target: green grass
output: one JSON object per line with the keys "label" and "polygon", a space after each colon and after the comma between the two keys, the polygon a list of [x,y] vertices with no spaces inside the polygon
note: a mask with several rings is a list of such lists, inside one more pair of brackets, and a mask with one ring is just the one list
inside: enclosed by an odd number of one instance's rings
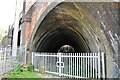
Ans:
{"label": "green grass", "polygon": [[8,78],[40,78],[37,74],[37,72],[24,71],[22,72],[14,72],[16,71],[12,72],[8,75]]}
{"label": "green grass", "polygon": [[[15,69],[12,72],[10,72],[10,74],[7,76],[8,79],[11,79],[11,78],[40,78],[40,76],[38,75],[38,73],[33,71],[33,68],[34,66],[32,64],[29,64],[29,67],[26,68],[25,67],[23,67],[23,65],[20,64],[20,63],[15,66]],[[25,66],[25,65],[24,66]]]}

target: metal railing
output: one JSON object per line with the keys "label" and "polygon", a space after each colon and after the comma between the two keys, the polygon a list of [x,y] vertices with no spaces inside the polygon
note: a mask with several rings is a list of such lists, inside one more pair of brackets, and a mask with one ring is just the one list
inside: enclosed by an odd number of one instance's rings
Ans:
{"label": "metal railing", "polygon": [[32,52],[32,62],[34,65],[34,69],[38,71],[43,68],[42,72],[48,73],[55,74],[61,77],[66,77],[73,78],[71,77],[78,78],[105,78],[105,70],[104,55],[103,51],[102,53],[42,53]]}
{"label": "metal railing", "polygon": [[16,59],[15,61],[13,56],[12,58],[12,53],[13,49],[10,48],[12,47],[7,48],[6,46],[6,48],[2,47],[0,49],[0,79],[4,77],[4,74],[8,74],[9,72],[15,68],[16,64],[18,64],[18,61],[21,65],[22,64],[26,63],[26,48],[25,47],[21,48],[18,48],[17,50],[17,54]]}
{"label": "metal railing", "polygon": [[0,80],[3,76],[3,75],[9,72],[13,69],[13,62],[11,54],[11,49],[3,48],[1,48],[0,51]]}

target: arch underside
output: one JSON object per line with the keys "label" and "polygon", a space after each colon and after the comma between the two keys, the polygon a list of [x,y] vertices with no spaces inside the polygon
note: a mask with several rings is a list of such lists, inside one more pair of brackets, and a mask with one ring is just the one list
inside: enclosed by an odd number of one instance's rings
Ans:
{"label": "arch underside", "polygon": [[[100,26],[90,11],[84,6],[80,3],[61,3],[58,5],[50,11],[41,23],[38,28],[33,39],[32,43],[33,51],[40,52],[58,52],[59,49],[64,45],[68,45],[72,46],[75,50],[75,52],[80,52],[78,53],[87,52],[105,52],[107,57],[106,56],[106,61],[108,61],[107,67],[108,66],[110,66],[112,58],[111,57],[111,48],[110,48],[107,40],[104,33],[102,31]],[[110,67],[107,71],[107,73],[111,72],[109,70],[112,68]]]}

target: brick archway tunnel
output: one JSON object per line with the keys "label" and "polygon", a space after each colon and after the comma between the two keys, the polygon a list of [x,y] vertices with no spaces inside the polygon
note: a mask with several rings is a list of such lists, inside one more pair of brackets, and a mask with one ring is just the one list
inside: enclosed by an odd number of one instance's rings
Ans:
{"label": "brick archway tunnel", "polygon": [[[44,52],[58,52],[58,51],[61,47],[65,45],[69,45],[73,47],[75,50],[75,52],[104,52],[106,55],[106,76],[110,78],[113,77],[114,66],[113,63],[114,62],[118,64],[118,58],[115,56],[118,55],[118,49],[114,47],[118,47],[118,46],[119,40],[118,33],[117,33],[119,28],[117,23],[118,19],[118,3],[80,3],[68,2],[64,2],[62,3],[54,3],[48,6],[42,14],[43,15],[37,18],[39,19],[35,24],[35,29],[34,29],[31,37],[29,46],[31,51]],[[111,22],[112,20],[112,24]]]}

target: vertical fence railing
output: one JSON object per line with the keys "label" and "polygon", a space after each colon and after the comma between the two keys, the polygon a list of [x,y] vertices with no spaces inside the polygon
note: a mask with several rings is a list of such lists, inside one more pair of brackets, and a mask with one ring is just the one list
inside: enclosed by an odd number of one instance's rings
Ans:
{"label": "vertical fence railing", "polygon": [[104,57],[104,53],[102,52],[101,54],[102,58],[101,56],[102,60],[102,77],[105,78],[105,62]]}
{"label": "vertical fence railing", "polygon": [[12,62],[11,49],[9,48],[0,48],[0,78],[2,78],[4,74],[5,74],[12,70],[13,69],[12,64],[13,60]]}
{"label": "vertical fence railing", "polygon": [[[102,53],[40,53],[32,52],[32,63],[34,64],[35,68],[35,70],[39,70],[39,66],[40,68],[44,63],[44,69],[46,73],[50,73],[55,74],[61,77],[68,77],[72,78],[70,77],[81,78],[105,78],[105,68],[104,55],[103,51]],[[40,63],[38,62],[42,62],[42,64],[38,64]],[[39,57],[39,61],[38,59]],[[42,61],[43,59],[43,63]],[[37,61],[38,63],[36,63]]]}
{"label": "vertical fence railing", "polygon": [[26,54],[27,50],[26,52],[26,46],[24,46],[22,47],[17,49],[17,58],[18,62],[22,63],[20,64],[25,64],[26,62],[26,58],[27,52]]}
{"label": "vertical fence railing", "polygon": [[12,58],[12,53],[13,49],[10,48],[12,47],[4,47],[6,48],[2,47],[1,49],[0,47],[0,80],[3,76],[4,78],[4,74],[8,73],[15,68],[15,65],[19,63],[17,62],[24,63],[26,62],[26,52],[25,54],[26,50],[25,52],[26,48],[23,48],[24,52],[25,53],[20,53],[20,48],[16,49],[18,50],[17,53],[18,51],[17,57],[17,61],[14,61],[13,56]]}

